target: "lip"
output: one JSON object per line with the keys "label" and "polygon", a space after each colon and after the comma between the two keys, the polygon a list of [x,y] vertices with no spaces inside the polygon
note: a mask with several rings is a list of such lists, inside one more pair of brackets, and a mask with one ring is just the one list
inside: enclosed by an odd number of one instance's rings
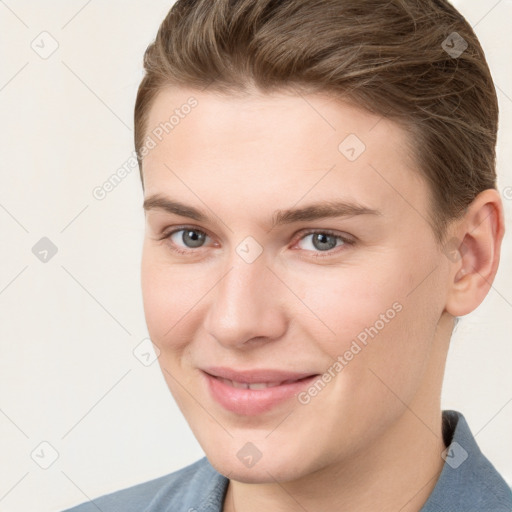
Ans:
{"label": "lip", "polygon": [[[299,373],[268,369],[258,369],[242,371],[237,371],[229,368],[217,367],[211,367],[201,370],[204,376],[212,398],[227,410],[240,415],[252,416],[264,413],[295,396],[303,389],[311,384],[319,375],[308,372]],[[258,383],[265,383],[273,386],[262,389],[245,389],[233,386],[225,381],[225,379],[239,383],[253,384]]]}

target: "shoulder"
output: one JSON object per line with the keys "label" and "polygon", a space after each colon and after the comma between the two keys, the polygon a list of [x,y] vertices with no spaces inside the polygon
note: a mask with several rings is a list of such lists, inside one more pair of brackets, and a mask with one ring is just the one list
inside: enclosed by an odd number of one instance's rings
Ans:
{"label": "shoulder", "polygon": [[205,457],[190,465],[172,473],[89,501],[65,511],[64,512],[115,512],[184,512],[206,510],[213,512],[221,512],[224,495],[227,488],[228,479],[216,471]]}

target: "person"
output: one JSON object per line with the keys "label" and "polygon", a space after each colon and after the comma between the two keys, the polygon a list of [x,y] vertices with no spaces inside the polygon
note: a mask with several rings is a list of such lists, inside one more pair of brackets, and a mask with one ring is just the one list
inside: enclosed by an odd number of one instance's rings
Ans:
{"label": "person", "polygon": [[510,488],[479,448],[462,413],[440,407],[445,360],[456,320],[474,310],[487,295],[497,272],[504,229],[503,207],[496,186],[495,156],[498,116],[496,92],[480,42],[465,19],[447,0],[178,0],[165,18],[144,57],[145,75],[139,87],[135,108],[135,145],[140,164],[146,225],[141,270],[145,319],[167,385],[206,455],[202,459],[171,474],[83,503],[71,511],[175,512],[330,511],[512,511]]}

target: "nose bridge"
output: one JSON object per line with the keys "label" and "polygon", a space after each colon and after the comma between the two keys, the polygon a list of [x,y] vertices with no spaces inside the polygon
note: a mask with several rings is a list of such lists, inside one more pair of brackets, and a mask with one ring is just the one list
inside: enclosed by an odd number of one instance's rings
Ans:
{"label": "nose bridge", "polygon": [[278,295],[278,282],[267,268],[265,259],[261,256],[250,263],[234,252],[228,263],[229,267],[227,272],[214,289],[206,322],[206,327],[210,334],[224,345],[240,345],[254,338],[270,338],[280,336],[284,325],[283,313],[278,306],[276,299]]}

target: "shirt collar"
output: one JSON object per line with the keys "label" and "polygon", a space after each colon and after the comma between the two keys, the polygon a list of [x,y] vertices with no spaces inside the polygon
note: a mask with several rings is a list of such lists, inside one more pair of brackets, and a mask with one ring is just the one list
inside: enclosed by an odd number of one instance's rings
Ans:
{"label": "shirt collar", "polygon": [[480,450],[463,415],[457,411],[447,410],[443,412],[443,437],[447,449],[443,451],[442,456],[445,461],[444,465],[435,487],[420,512],[445,512],[453,511],[476,512],[486,511],[501,512],[510,512],[512,508],[512,494],[507,484]]}

